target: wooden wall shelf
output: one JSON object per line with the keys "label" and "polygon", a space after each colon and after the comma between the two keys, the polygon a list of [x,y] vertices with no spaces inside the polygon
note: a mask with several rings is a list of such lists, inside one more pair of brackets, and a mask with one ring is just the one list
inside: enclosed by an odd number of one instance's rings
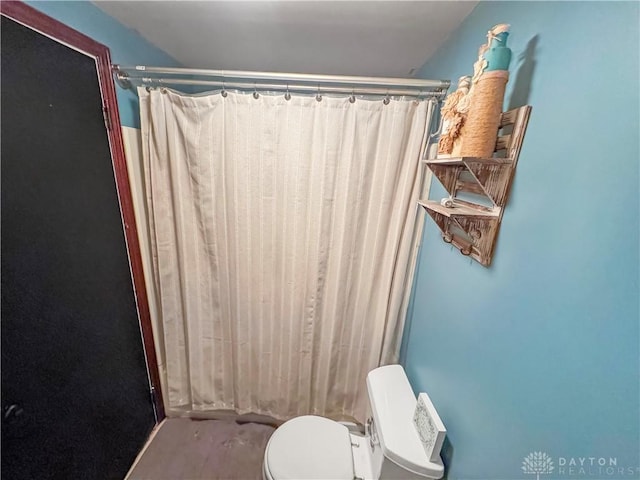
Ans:
{"label": "wooden wall shelf", "polygon": [[[490,266],[499,228],[530,115],[531,106],[524,106],[501,114],[499,134],[496,139],[495,156],[490,158],[468,157],[459,157],[428,159],[423,161],[443,185],[453,201],[454,207],[446,207],[435,201],[422,200],[418,202],[436,223],[440,229],[445,242],[454,244],[465,255],[469,255],[484,266]],[[460,198],[459,193],[478,195],[489,200],[491,207]],[[511,132],[501,135],[500,133],[511,128]]]}
{"label": "wooden wall shelf", "polygon": [[439,158],[428,160],[424,160],[424,162],[430,165],[464,166],[467,166],[468,163],[474,163],[486,165],[509,165],[512,163],[512,159],[508,158],[504,158],[492,157],[488,158],[476,157],[449,157],[447,158]]}
{"label": "wooden wall shelf", "polygon": [[435,201],[419,201],[418,203],[428,210],[448,218],[456,219],[460,217],[475,217],[487,219],[499,219],[499,212],[488,209],[484,209],[457,202],[455,207],[446,207]]}
{"label": "wooden wall shelf", "polygon": [[[462,157],[458,158],[427,160],[426,163],[446,189],[452,197],[461,191],[487,196],[496,206],[503,206],[506,200],[507,189],[512,171],[513,160],[509,158],[488,158]],[[466,180],[460,178],[461,172],[468,172],[471,178]]]}

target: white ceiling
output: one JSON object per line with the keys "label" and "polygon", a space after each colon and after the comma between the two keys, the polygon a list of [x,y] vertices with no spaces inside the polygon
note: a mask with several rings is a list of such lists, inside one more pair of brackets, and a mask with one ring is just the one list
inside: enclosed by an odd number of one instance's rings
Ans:
{"label": "white ceiling", "polygon": [[352,2],[330,1],[199,1],[96,1],[97,7],[134,30],[152,43],[172,56],[185,67],[198,68],[383,76],[409,76],[427,60],[471,11],[478,2],[455,1],[441,2],[427,1],[362,1]]}

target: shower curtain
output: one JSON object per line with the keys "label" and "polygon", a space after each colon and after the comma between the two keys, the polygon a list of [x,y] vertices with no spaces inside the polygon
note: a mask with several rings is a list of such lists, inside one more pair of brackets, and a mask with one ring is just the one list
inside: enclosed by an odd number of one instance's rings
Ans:
{"label": "shower curtain", "polygon": [[365,378],[368,371],[382,364],[397,362],[403,320],[401,315],[416,215],[416,201],[420,183],[419,162],[433,102],[395,99],[390,101],[341,98],[232,93],[190,96],[171,91],[139,88],[146,197],[152,240],[153,280],[159,296],[160,354],[165,363],[165,400],[170,411],[199,415],[220,410],[269,415],[281,420],[306,413],[364,421],[367,407]]}

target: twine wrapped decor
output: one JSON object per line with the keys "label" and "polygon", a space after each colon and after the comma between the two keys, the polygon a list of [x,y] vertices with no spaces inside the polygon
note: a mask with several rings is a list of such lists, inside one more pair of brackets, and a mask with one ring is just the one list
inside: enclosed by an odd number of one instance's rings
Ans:
{"label": "twine wrapped decor", "polygon": [[442,127],[442,131],[438,145],[438,157],[450,156],[453,150],[455,139],[459,136],[466,114],[464,99],[469,93],[471,82],[471,76],[464,76],[459,79],[457,90],[449,95],[445,101],[441,111],[443,123]]}
{"label": "twine wrapped decor", "polygon": [[508,70],[499,70],[495,71],[486,71],[482,73],[472,88],[469,110],[459,138],[459,145],[454,146],[454,153],[461,156],[478,157],[491,157],[494,151],[506,86],[509,77]]}

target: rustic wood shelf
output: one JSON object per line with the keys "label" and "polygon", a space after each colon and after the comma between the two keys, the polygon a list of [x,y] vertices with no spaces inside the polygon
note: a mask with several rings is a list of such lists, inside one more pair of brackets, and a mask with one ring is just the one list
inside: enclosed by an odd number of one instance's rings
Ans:
{"label": "rustic wood shelf", "polygon": [[[497,206],[504,206],[510,179],[513,169],[513,160],[509,158],[491,158],[461,157],[459,158],[450,158],[429,160],[425,162],[446,189],[450,196],[454,197],[460,192],[472,193],[486,196]],[[469,174],[467,179],[461,178],[463,171]]]}
{"label": "rustic wood shelf", "polygon": [[420,201],[418,202],[435,222],[443,233],[443,239],[448,243],[452,243],[465,255],[469,255],[485,266],[490,264],[492,243],[494,238],[494,233],[500,222],[500,209],[492,210],[483,207],[457,203],[455,207],[446,207],[435,201]]}
{"label": "rustic wood shelf", "polygon": [[[444,241],[453,244],[465,255],[469,255],[486,267],[490,265],[504,208],[519,156],[531,109],[531,106],[524,106],[501,114],[500,129],[512,126],[512,132],[497,136],[496,141],[495,152],[505,151],[504,156],[484,158],[476,157],[459,157],[428,159],[422,161],[434,174],[446,189],[454,203],[455,207],[445,207],[436,201],[422,200],[418,202],[436,223],[442,232]],[[462,192],[479,195],[493,203],[493,208],[460,199],[458,194]]]}
{"label": "rustic wood shelf", "polygon": [[428,165],[441,165],[464,166],[468,163],[476,163],[488,165],[502,165],[506,164],[509,165],[514,162],[511,158],[489,157],[490,158],[476,157],[451,157],[449,158],[441,158],[424,160],[422,161]]}
{"label": "rustic wood shelf", "polygon": [[446,207],[435,201],[419,201],[418,203],[425,208],[448,218],[463,217],[478,217],[494,219],[499,219],[499,212],[481,208],[474,208],[468,205],[458,203],[453,207]]}

